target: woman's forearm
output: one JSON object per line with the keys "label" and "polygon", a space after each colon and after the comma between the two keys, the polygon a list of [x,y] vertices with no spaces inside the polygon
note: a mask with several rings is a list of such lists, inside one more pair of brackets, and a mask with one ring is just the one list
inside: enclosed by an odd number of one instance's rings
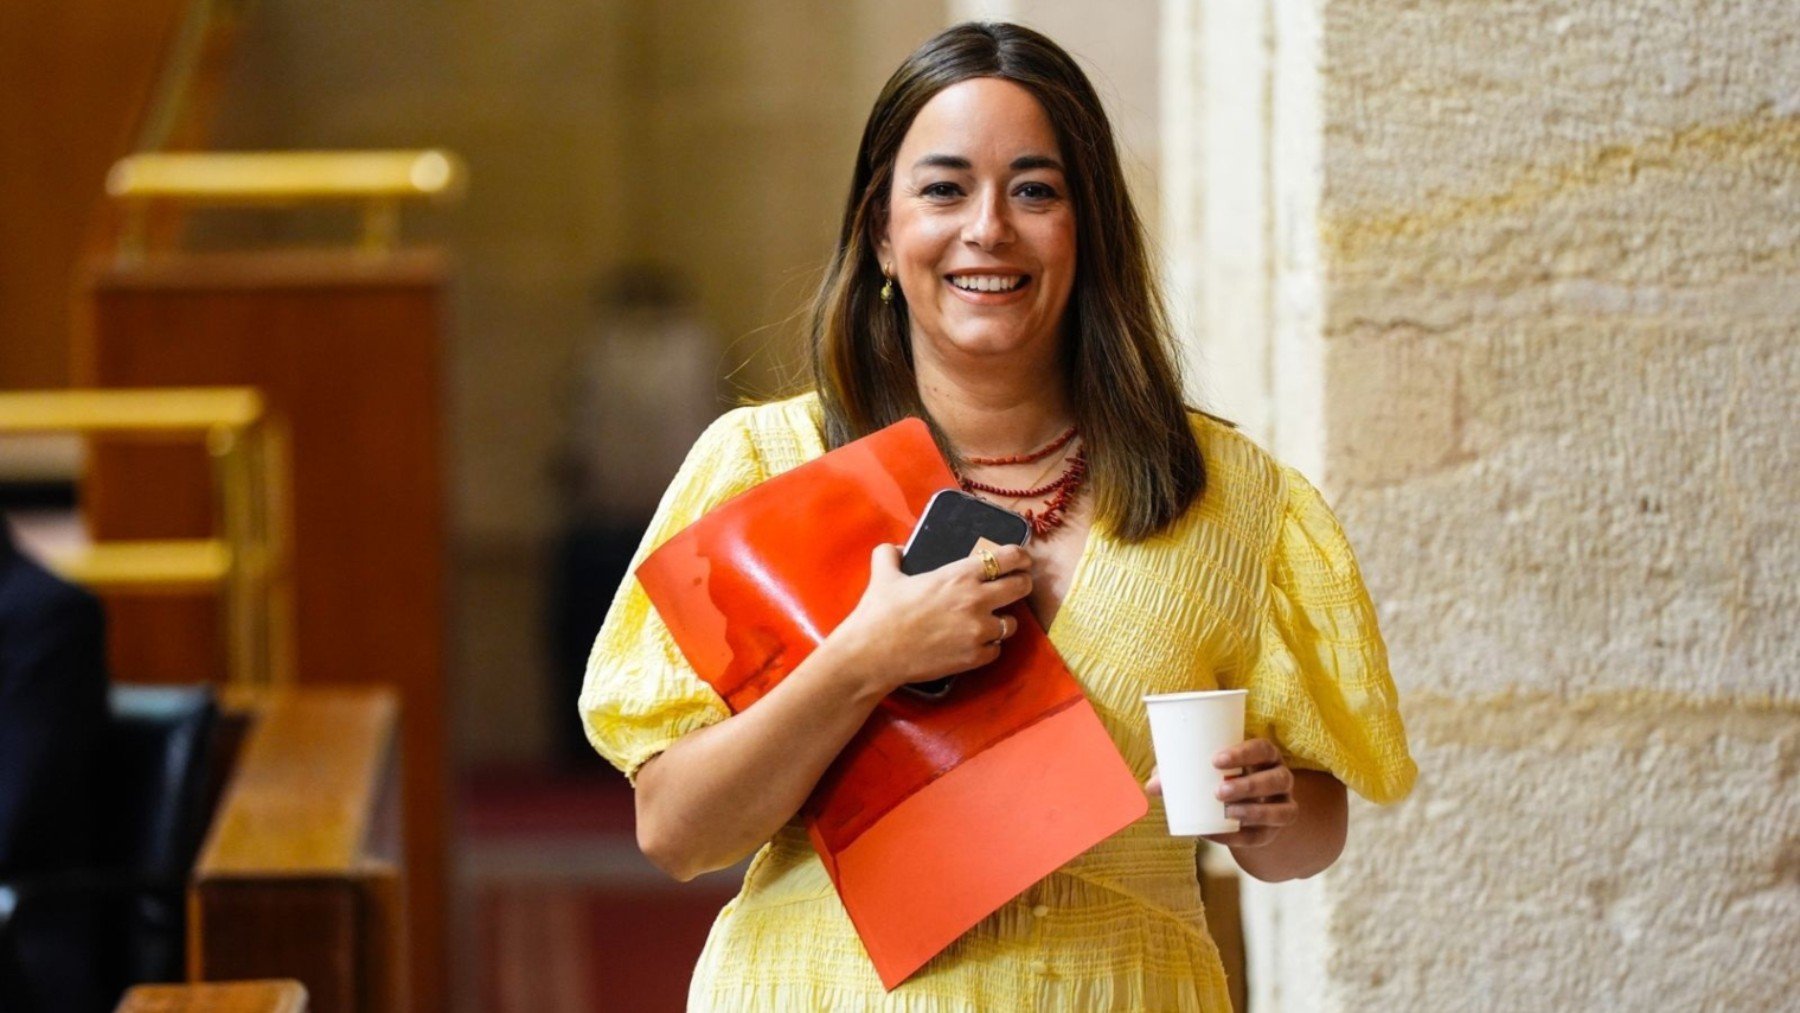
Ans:
{"label": "woman's forearm", "polygon": [[1347,835],[1348,809],[1344,785],[1329,773],[1294,769],[1292,795],[1299,811],[1294,821],[1269,843],[1255,847],[1232,847],[1233,856],[1244,871],[1259,880],[1274,882],[1311,877],[1329,867],[1341,853]]}
{"label": "woman's forearm", "polygon": [[637,833],[640,849],[661,869],[681,881],[734,864],[765,842],[797,812],[831,762],[860,728],[882,697],[877,682],[857,677],[855,657],[829,639],[752,708],[685,736],[640,769],[636,783]]}
{"label": "woman's forearm", "polygon": [[773,836],[799,809],[830,764],[856,734],[885,695],[898,686],[975,669],[997,658],[1009,627],[995,612],[1025,598],[1032,590],[1030,552],[1021,546],[1003,546],[915,577],[902,573],[900,547],[883,543],[872,548],[869,582],[856,608],[798,667],[752,706],[716,724],[685,735],[637,772],[638,845],[659,868],[682,880],[735,863]]}

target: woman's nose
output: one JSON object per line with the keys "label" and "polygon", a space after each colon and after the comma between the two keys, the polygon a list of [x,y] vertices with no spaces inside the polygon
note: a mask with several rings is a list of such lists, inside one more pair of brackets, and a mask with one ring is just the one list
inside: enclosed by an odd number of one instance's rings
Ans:
{"label": "woman's nose", "polygon": [[993,249],[1009,243],[1013,237],[1008,211],[1003,195],[994,191],[989,191],[971,205],[972,218],[964,225],[964,242],[982,249]]}

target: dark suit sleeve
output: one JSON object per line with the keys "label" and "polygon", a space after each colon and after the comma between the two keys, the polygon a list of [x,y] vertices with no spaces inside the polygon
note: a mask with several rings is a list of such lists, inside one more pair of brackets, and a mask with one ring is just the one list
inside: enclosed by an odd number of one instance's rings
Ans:
{"label": "dark suit sleeve", "polygon": [[90,862],[96,845],[97,793],[93,778],[106,715],[103,618],[99,603],[91,596],[38,571],[10,578],[0,598],[0,874]]}

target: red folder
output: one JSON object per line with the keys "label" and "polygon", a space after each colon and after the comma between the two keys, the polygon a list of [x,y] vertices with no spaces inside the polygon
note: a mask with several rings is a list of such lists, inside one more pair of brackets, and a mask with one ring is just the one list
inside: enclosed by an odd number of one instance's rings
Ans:
{"label": "red folder", "polygon": [[[885,987],[894,988],[976,923],[1071,859],[1145,814],[1148,799],[1030,609],[1021,602],[1010,609],[1019,626],[994,664],[958,677],[946,698],[927,700],[896,692],[881,704],[828,770],[803,809],[810,835]],[[933,492],[956,485],[922,420],[909,419],[777,476],[717,508],[652,552],[635,573],[687,659],[735,713],[751,705],[802,661],[853,608],[867,583],[871,549],[880,542],[904,543]]]}

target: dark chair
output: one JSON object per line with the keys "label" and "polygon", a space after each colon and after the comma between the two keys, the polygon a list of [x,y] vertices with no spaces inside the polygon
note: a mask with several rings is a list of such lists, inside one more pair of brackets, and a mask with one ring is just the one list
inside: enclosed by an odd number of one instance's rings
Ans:
{"label": "dark chair", "polygon": [[[97,865],[0,881],[0,1011],[47,1009],[110,1009],[126,986],[142,982],[177,981],[184,977],[185,887],[208,823],[217,707],[211,690],[204,687],[115,686],[109,690],[110,722],[102,756],[99,799],[102,852]],[[90,985],[99,986],[78,1002],[66,1001]],[[32,997],[53,997],[45,1007]]]}

